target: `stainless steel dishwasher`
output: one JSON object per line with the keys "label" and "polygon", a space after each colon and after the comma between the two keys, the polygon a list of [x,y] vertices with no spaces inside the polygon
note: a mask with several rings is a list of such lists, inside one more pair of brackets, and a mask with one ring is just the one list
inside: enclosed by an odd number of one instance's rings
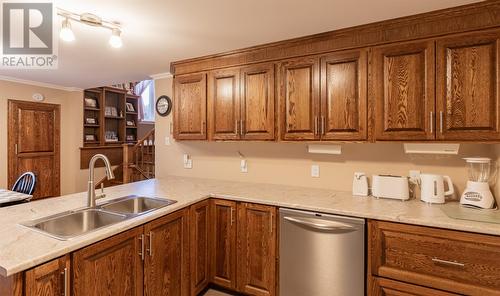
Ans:
{"label": "stainless steel dishwasher", "polygon": [[285,296],[351,296],[364,295],[365,291],[365,223],[364,219],[285,209],[280,209],[279,269],[280,295]]}

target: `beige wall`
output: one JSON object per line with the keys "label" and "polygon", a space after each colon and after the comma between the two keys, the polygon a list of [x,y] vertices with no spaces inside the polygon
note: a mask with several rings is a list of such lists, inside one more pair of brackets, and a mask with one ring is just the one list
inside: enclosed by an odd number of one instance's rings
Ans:
{"label": "beige wall", "polygon": [[82,119],[83,115],[82,104],[82,92],[78,91],[73,92],[24,84],[17,83],[0,80],[0,177],[0,188],[7,188],[7,105],[8,99],[32,101],[32,93],[42,93],[45,97],[44,103],[60,104],[61,108],[61,194],[67,194],[86,190],[87,180],[86,178],[87,170],[80,170],[80,154],[79,149],[82,145],[82,136],[83,130]]}
{"label": "beige wall", "polygon": [[[170,137],[170,127],[172,116],[163,118],[157,117],[156,127],[157,145],[157,176],[160,177],[168,174],[250,182],[274,183],[334,189],[351,191],[353,172],[360,171],[369,174],[387,174],[408,175],[408,170],[419,170],[423,172],[449,175],[454,181],[459,196],[464,188],[466,180],[466,172],[464,162],[460,157],[469,156],[493,156],[494,152],[491,145],[470,144],[461,146],[460,155],[456,156],[421,156],[404,154],[403,145],[399,143],[367,144],[344,144],[342,156],[310,154],[306,152],[307,144],[303,143],[272,143],[250,142],[213,143],[201,142],[172,142],[170,146],[165,145],[165,137]],[[172,78],[156,80],[155,85],[157,95],[172,95]],[[238,150],[248,159],[248,173],[241,173]],[[193,169],[183,169],[183,153],[189,153],[193,160]],[[320,178],[312,178],[309,173],[312,164],[320,164]]]}

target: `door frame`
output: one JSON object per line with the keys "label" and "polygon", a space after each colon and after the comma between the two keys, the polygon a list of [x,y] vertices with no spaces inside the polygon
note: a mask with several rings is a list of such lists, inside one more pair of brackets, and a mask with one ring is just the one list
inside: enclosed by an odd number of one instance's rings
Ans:
{"label": "door frame", "polygon": [[61,187],[60,176],[61,176],[60,169],[60,159],[61,155],[60,148],[60,105],[56,104],[42,103],[18,100],[8,99],[8,107],[7,138],[7,168],[8,173],[7,178],[9,188],[11,188],[18,177],[16,170],[16,145],[17,129],[19,124],[15,113],[19,106],[29,106],[41,108],[45,110],[52,110],[55,112],[54,125],[54,169],[55,167],[54,177],[55,187],[54,196],[59,196]]}

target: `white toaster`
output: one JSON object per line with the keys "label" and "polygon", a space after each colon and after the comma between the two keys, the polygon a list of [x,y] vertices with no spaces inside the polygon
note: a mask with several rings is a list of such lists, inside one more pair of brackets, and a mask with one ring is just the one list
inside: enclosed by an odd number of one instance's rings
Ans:
{"label": "white toaster", "polygon": [[402,200],[406,200],[410,199],[408,178],[403,176],[381,175],[372,175],[372,195],[377,198],[385,198]]}

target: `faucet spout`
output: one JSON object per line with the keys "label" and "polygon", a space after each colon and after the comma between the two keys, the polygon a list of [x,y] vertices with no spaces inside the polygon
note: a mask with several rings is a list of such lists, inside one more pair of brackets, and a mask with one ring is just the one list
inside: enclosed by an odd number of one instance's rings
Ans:
{"label": "faucet spout", "polygon": [[96,198],[94,182],[94,177],[95,163],[100,159],[104,162],[106,170],[106,176],[108,180],[114,179],[115,178],[112,170],[110,161],[109,160],[105,155],[101,154],[95,154],[91,159],[89,163],[89,178],[88,183],[87,202],[87,206],[90,207],[95,207],[96,205]]}

